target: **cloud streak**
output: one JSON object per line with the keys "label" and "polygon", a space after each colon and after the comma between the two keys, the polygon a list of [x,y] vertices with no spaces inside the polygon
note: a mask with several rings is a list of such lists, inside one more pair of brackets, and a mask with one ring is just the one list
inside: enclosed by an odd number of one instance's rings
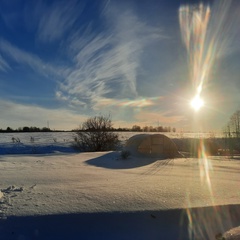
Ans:
{"label": "cloud streak", "polygon": [[160,97],[144,98],[141,97],[133,100],[124,99],[120,100],[116,99],[101,99],[95,106],[96,109],[104,107],[127,107],[138,108],[142,108],[152,106],[159,104],[159,100],[160,100],[164,97]]}
{"label": "cloud streak", "polygon": [[10,69],[11,69],[11,68],[7,62],[5,61],[1,55],[0,53],[0,70],[5,72]]}
{"label": "cloud streak", "polygon": [[38,36],[41,41],[46,42],[53,42],[62,38],[73,26],[83,9],[83,6],[78,3],[75,1],[57,1],[52,4],[53,5],[47,6],[42,6],[41,14],[38,16],[41,16],[38,27]]}
{"label": "cloud streak", "polygon": [[92,31],[91,24],[77,34],[73,35],[71,39],[70,49],[74,60],[75,66],[63,83],[59,86],[58,95],[64,100],[78,99],[80,103],[84,103],[88,106],[92,108],[102,100],[107,98],[116,99],[133,99],[138,98],[137,84],[138,74],[141,69],[141,55],[147,45],[159,40],[164,37],[159,29],[148,26],[143,22],[132,12],[126,11],[116,14],[116,10],[114,7],[107,10],[105,8],[103,17],[106,24],[104,30],[97,33]]}
{"label": "cloud streak", "polygon": [[[33,70],[45,76],[59,76],[62,74],[58,71],[61,69],[48,63],[46,63],[37,56],[33,54],[29,53],[14,46],[12,44],[5,40],[0,38],[0,51],[4,53],[14,61],[20,64],[23,64],[28,66],[29,67]],[[10,68],[8,64],[7,64],[2,58],[3,62],[1,62],[1,54],[0,56],[0,66],[4,67],[4,69],[9,68]]]}

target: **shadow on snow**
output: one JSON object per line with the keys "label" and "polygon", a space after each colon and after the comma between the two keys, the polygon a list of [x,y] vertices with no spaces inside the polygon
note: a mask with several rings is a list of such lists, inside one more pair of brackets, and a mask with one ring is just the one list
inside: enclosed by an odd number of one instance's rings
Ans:
{"label": "shadow on snow", "polygon": [[109,152],[105,154],[99,157],[98,157],[85,161],[86,164],[92,165],[98,167],[113,169],[127,169],[136,168],[151,164],[157,161],[162,163],[165,164],[167,160],[156,158],[152,158],[140,157],[130,156],[130,157],[126,159],[122,159],[119,152]]}
{"label": "shadow on snow", "polygon": [[140,240],[151,239],[151,240],[158,239],[184,240],[193,239],[215,239],[215,235],[221,232],[226,231],[233,227],[240,225],[240,205],[231,205],[227,206],[222,206],[198,208],[155,211],[128,212],[90,213],[62,214],[57,215],[29,216],[10,217],[0,220],[0,239],[10,240],[11,239],[46,239],[57,240],[69,239],[73,240],[82,239],[102,239],[106,240],[111,239],[136,239]]}

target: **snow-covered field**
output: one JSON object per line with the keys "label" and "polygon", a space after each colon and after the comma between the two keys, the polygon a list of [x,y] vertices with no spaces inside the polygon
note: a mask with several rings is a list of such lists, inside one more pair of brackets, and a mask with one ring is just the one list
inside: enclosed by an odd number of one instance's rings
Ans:
{"label": "snow-covered field", "polygon": [[[74,137],[77,135],[73,132],[48,132],[46,133],[0,133],[0,154],[39,154],[62,153],[73,153],[77,151],[72,147],[74,142]],[[201,137],[206,138],[213,137],[212,133],[163,133],[167,136],[171,138],[199,138]],[[123,144],[131,137],[134,135],[139,134],[138,132],[118,132],[119,138]],[[215,134],[214,137],[221,137],[221,134]],[[146,134],[157,134],[153,132],[151,132]]]}
{"label": "snow-covered field", "polygon": [[64,153],[71,153],[75,150],[71,147],[74,140],[74,133],[68,132],[51,132],[47,133],[0,133],[0,154],[47,154],[59,152]]}
{"label": "snow-covered field", "polygon": [[[127,160],[120,159],[120,152],[84,153],[79,153],[72,151],[63,151],[57,146],[63,146],[70,150],[71,140],[69,133],[50,133],[42,135],[22,134],[11,136],[6,134],[0,144],[2,149],[13,149],[14,144],[29,146],[28,150],[34,144],[42,150],[45,145],[45,151],[34,154],[29,153],[21,154],[7,154],[1,149],[0,161],[0,240],[57,239],[167,239],[214,239],[217,234],[225,232],[232,228],[240,225],[240,193],[239,189],[240,175],[240,162],[238,158],[232,159],[220,157],[212,157],[208,159],[168,159],[164,160],[139,158],[132,156]],[[238,234],[239,228],[225,235],[226,239],[233,239],[231,233]],[[22,143],[12,143],[11,137],[18,137]],[[49,146],[57,147],[49,153]],[[30,141],[30,136],[34,137],[34,142]]]}

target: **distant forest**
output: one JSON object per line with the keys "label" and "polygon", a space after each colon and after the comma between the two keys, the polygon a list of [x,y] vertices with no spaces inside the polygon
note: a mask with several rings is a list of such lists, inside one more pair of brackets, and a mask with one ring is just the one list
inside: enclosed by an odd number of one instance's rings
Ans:
{"label": "distant forest", "polygon": [[[149,126],[141,127],[137,125],[133,125],[132,127],[128,128],[120,128],[122,127],[116,128],[113,127],[109,129],[106,129],[106,131],[128,132],[176,132],[176,128],[168,126],[168,127],[159,126],[157,127]],[[66,132],[63,130],[52,130],[49,128],[45,127],[41,128],[37,127],[30,127],[24,126],[26,127],[20,127],[16,129],[12,129],[11,127],[7,127],[6,129],[0,129],[1,134],[2,133],[21,132]],[[81,129],[75,129],[70,131],[74,132],[77,131],[81,131]],[[86,131],[88,130],[83,130]]]}
{"label": "distant forest", "polygon": [[35,127],[30,127],[24,126],[26,127],[21,127],[17,129],[15,129],[15,130],[9,127],[8,127],[4,130],[5,129],[0,129],[0,132],[6,133],[13,132],[49,132],[53,131],[49,128],[45,127],[41,128]]}
{"label": "distant forest", "polygon": [[159,126],[155,127],[151,126],[147,126],[141,127],[137,125],[134,125],[130,128],[113,128],[110,130],[115,131],[122,131],[139,132],[176,132],[176,128],[173,127],[173,128],[169,126],[167,127]]}

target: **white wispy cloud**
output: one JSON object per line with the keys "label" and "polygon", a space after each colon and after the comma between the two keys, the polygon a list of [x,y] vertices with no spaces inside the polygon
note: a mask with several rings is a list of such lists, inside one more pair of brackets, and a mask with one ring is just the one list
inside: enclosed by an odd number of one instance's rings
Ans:
{"label": "white wispy cloud", "polygon": [[[4,53],[12,60],[20,64],[22,64],[26,65],[35,71],[45,76],[49,76],[54,75],[56,76],[62,74],[59,72],[59,68],[43,61],[38,56],[20,49],[9,42],[5,40],[0,38],[0,51]],[[9,65],[5,65],[8,64],[3,62],[6,68]],[[1,57],[0,59],[0,65],[1,63]]]}
{"label": "white wispy cloud", "polygon": [[85,29],[74,35],[71,39],[70,49],[73,53],[75,66],[72,71],[61,85],[58,92],[61,92],[62,97],[71,101],[71,99],[78,99],[81,103],[84,102],[93,108],[98,104],[100,100],[105,98],[126,99],[131,99],[138,98],[137,83],[138,74],[141,69],[141,55],[147,45],[159,40],[165,37],[159,29],[148,25],[143,22],[131,11],[116,12],[116,9],[112,8],[108,11],[104,10],[104,18],[106,25],[104,30],[98,33],[94,33],[91,28],[91,23]]}
{"label": "white wispy cloud", "polygon": [[57,1],[48,6],[42,6],[40,18],[38,29],[38,36],[41,41],[46,42],[52,42],[61,38],[65,33],[71,29],[78,17],[81,13],[83,9],[83,6],[75,1]]}
{"label": "white wispy cloud", "polygon": [[100,109],[106,107],[126,107],[139,108],[143,108],[156,105],[160,103],[158,102],[164,97],[158,97],[146,98],[140,97],[133,100],[125,99],[118,100],[120,99],[118,99],[102,98],[99,102],[95,104],[95,109]]}
{"label": "white wispy cloud", "polygon": [[7,62],[5,61],[1,55],[0,53],[0,70],[5,72],[10,69],[11,69],[11,68]]}

